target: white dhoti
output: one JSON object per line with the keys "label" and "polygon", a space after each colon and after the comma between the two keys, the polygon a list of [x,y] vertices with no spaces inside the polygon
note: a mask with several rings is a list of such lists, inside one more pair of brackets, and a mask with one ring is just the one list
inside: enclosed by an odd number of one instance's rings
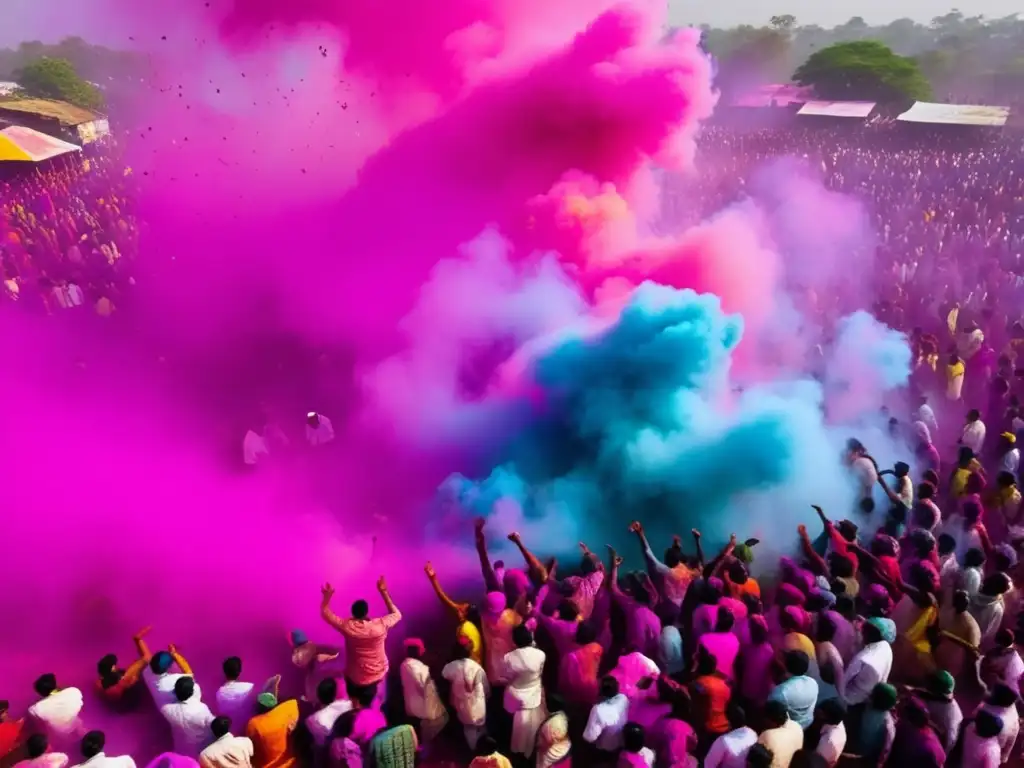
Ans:
{"label": "white dhoti", "polygon": [[539,728],[547,718],[547,709],[543,705],[530,709],[521,709],[513,713],[513,723],[511,739],[511,752],[528,757],[535,752],[536,736]]}

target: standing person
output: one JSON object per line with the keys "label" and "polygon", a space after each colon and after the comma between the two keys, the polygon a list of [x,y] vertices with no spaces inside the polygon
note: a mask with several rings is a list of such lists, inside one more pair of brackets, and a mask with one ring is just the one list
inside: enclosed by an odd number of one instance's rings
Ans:
{"label": "standing person", "polygon": [[855,731],[851,733],[853,746],[852,751],[864,758],[872,765],[883,765],[888,758],[895,736],[895,719],[893,713],[897,703],[898,697],[895,687],[884,683],[879,683],[874,687],[864,708]]}
{"label": "standing person", "polygon": [[161,713],[170,726],[174,750],[178,754],[196,759],[205,747],[209,745],[213,739],[210,727],[214,717],[208,706],[201,701],[198,688],[191,676],[181,676],[176,681],[174,687],[175,701],[159,708]]}
{"label": "standing person", "polygon": [[407,657],[401,664],[400,675],[406,714],[418,721],[419,742],[425,745],[430,743],[441,733],[448,721],[448,714],[440,698],[429,668],[422,660],[425,653],[424,641],[414,638],[410,638],[405,641]]}
{"label": "standing person", "polygon": [[569,721],[561,698],[556,694],[551,694],[547,699],[548,716],[541,725],[537,734],[537,747],[536,768],[570,768],[571,762],[570,753],[572,745],[569,736]]}
{"label": "standing person", "polygon": [[26,759],[15,764],[14,768],[66,768],[69,762],[68,755],[55,751],[50,751],[49,741],[44,733],[35,733],[28,737],[25,746]]}
{"label": "standing person", "polygon": [[0,765],[8,767],[12,755],[22,742],[25,737],[25,720],[11,720],[9,710],[9,702],[5,700],[0,700]]}
{"label": "standing person", "polygon": [[239,732],[243,732],[248,721],[255,713],[255,701],[257,693],[253,683],[240,681],[242,670],[242,660],[236,656],[231,656],[223,662],[222,667],[226,682],[216,692],[215,697],[217,712],[221,715],[227,717],[235,729]]}
{"label": "standing person", "polygon": [[84,699],[80,690],[73,687],[59,690],[55,675],[50,672],[39,677],[34,684],[34,689],[41,699],[28,708],[29,720],[46,734],[51,745],[58,751],[68,751],[75,745],[85,732],[81,719]]}
{"label": "standing person", "polygon": [[358,599],[352,606],[352,618],[342,620],[330,610],[330,603],[335,591],[329,583],[324,585],[322,589],[321,615],[325,622],[340,632],[345,638],[346,662],[346,677],[350,684],[361,687],[376,685],[384,679],[390,669],[385,646],[388,632],[401,621],[402,616],[389,594],[385,579],[382,575],[377,582],[377,589],[389,612],[382,617],[370,619],[368,602]]}
{"label": "standing person", "polygon": [[893,656],[891,644],[895,641],[896,635],[895,624],[889,619],[873,618],[864,624],[862,631],[864,646],[854,657],[846,667],[843,682],[845,701],[848,706],[855,706],[867,702],[876,686],[887,682],[892,668]]}
{"label": "standing person", "polygon": [[294,667],[304,671],[303,692],[302,700],[312,703],[316,701],[316,692],[319,682],[324,679],[335,676],[332,672],[332,667],[341,665],[335,663],[341,654],[341,649],[335,646],[329,646],[311,642],[303,631],[296,629],[289,632],[289,642],[292,648],[291,660]]}
{"label": "standing person", "polygon": [[1018,473],[1020,465],[1020,452],[1016,444],[1016,436],[1010,432],[1004,432],[1000,434],[998,448],[998,468],[1000,472],[1007,472],[1015,477]]}
{"label": "standing person", "polygon": [[132,757],[126,755],[115,757],[107,756],[104,751],[105,743],[105,734],[100,731],[89,731],[83,738],[80,745],[80,753],[85,760],[74,768],[136,768],[136,764]]}
{"label": "standing person", "polygon": [[458,603],[451,599],[444,591],[440,584],[432,563],[428,562],[425,566],[425,572],[440,601],[457,620],[456,639],[461,642],[461,638],[466,638],[471,651],[471,658],[479,664],[483,664],[483,645],[480,631],[473,620],[474,614],[479,621],[478,611],[469,603]]}
{"label": "standing person", "polygon": [[450,682],[452,705],[463,728],[465,737],[470,750],[475,750],[478,741],[485,731],[487,705],[490,689],[486,674],[481,665],[473,659],[471,646],[466,642],[458,642],[455,647],[454,659],[443,668],[442,677]]}
{"label": "standing person", "polygon": [[524,625],[519,625],[512,634],[517,649],[505,655],[504,664],[509,682],[504,695],[505,710],[513,717],[511,752],[524,758],[531,758],[535,747],[537,730],[547,716],[541,679],[546,658],[545,653],[535,647],[532,634]]}
{"label": "standing person", "polygon": [[345,696],[339,696],[339,688],[336,680],[332,678],[323,679],[318,685],[317,692],[318,710],[306,717],[306,726],[317,748],[323,748],[328,740],[334,723],[340,716],[353,708],[352,702]]}
{"label": "standing person", "polygon": [[978,708],[978,712],[986,711],[999,718],[1003,725],[997,738],[1000,746],[1002,764],[1006,764],[1011,760],[1020,729],[1020,719],[1016,708],[1019,697],[1016,689],[1004,684],[997,684],[991,690],[987,698]]}
{"label": "standing person", "polygon": [[[178,653],[177,647],[171,643],[166,651],[159,651],[153,654],[149,666],[143,670],[142,677],[152,696],[158,710],[167,704],[176,703],[175,686],[178,680],[184,677],[192,678],[192,670],[186,659]],[[201,690],[198,684],[193,680],[196,698],[201,699]],[[176,666],[178,671],[171,671]]]}
{"label": "standing person", "polygon": [[979,625],[969,611],[970,605],[970,597],[966,591],[958,590],[953,595],[950,604],[942,609],[939,616],[939,643],[934,652],[937,667],[950,673],[955,680],[960,679],[966,669],[975,670],[975,661],[980,657],[981,631]]}
{"label": "standing person", "polygon": [[1002,762],[1002,755],[999,742],[999,735],[1003,732],[1004,724],[1000,718],[988,711],[982,709],[977,713],[973,722],[969,723],[965,729],[961,738],[963,752],[962,765],[972,768],[998,768]]}
{"label": "standing person", "polygon": [[628,721],[629,699],[619,691],[619,683],[614,677],[606,676],[601,680],[598,702],[592,707],[583,736],[584,741],[595,746],[599,752],[609,758],[622,747],[622,731]]}
{"label": "standing person", "polygon": [[727,711],[727,715],[730,725],[730,730],[716,739],[713,743],[704,760],[704,768],[745,768],[749,751],[758,741],[758,734],[747,725],[747,719],[746,712],[737,704],[731,703]]}
{"label": "standing person", "polygon": [[630,722],[625,727],[623,731],[623,748],[617,763],[617,768],[654,768],[655,754],[646,744],[646,735],[644,727],[636,723]]}
{"label": "standing person", "polygon": [[665,553],[665,562],[658,560],[650,546],[641,523],[635,520],[628,529],[638,537],[650,577],[659,587],[666,600],[678,608],[682,605],[688,586],[699,576],[699,571],[688,566],[683,555],[678,538]]}
{"label": "standing person", "polygon": [[956,352],[952,352],[948,357],[945,370],[946,376],[946,396],[948,400],[956,402],[961,399],[963,388],[966,369],[962,359]]}
{"label": "standing person", "polygon": [[727,712],[728,705],[732,697],[732,690],[728,681],[718,670],[716,658],[707,653],[698,653],[694,679],[690,686],[691,693],[697,712],[698,729],[703,745],[708,746],[719,736],[729,731],[730,727]]}
{"label": "standing person", "polygon": [[261,693],[257,698],[257,713],[249,722],[245,730],[246,736],[252,741],[254,750],[252,762],[253,768],[294,768],[297,764],[296,755],[292,739],[299,722],[299,708],[297,700],[291,699],[280,703],[274,693]]}
{"label": "standing person", "polygon": [[[125,696],[137,686],[146,667],[153,656],[144,639],[152,627],[146,627],[138,632],[133,638],[138,658],[125,669],[119,668],[117,656],[113,654],[107,654],[97,663],[97,689],[104,700],[111,704],[119,704],[126,701]],[[131,696],[132,704],[137,697]]]}
{"label": "standing person", "polygon": [[789,768],[794,756],[803,747],[804,739],[804,731],[797,723],[789,718],[785,705],[777,701],[770,701],[765,705],[764,716],[767,726],[758,739],[758,744],[763,746],[770,751],[773,757],[770,768]]}
{"label": "standing person", "polygon": [[331,442],[335,439],[335,435],[331,421],[325,416],[314,411],[307,413],[305,433],[307,443],[312,447],[317,447],[325,445]]}
{"label": "standing person", "polygon": [[201,768],[251,768],[254,751],[253,741],[246,737],[236,737],[231,734],[231,721],[226,717],[221,716],[214,719],[210,726],[214,741],[200,753],[199,760]]}
{"label": "standing person", "polygon": [[569,653],[559,666],[559,691],[571,705],[585,706],[587,711],[597,702],[600,679],[599,672],[603,656],[604,649],[597,641],[597,634],[590,622],[581,622],[577,628],[576,639],[577,648]]}
{"label": "standing person", "polygon": [[810,664],[807,654],[798,650],[789,650],[782,655],[786,678],[776,686],[769,697],[769,701],[778,701],[785,706],[790,717],[804,729],[809,728],[813,722],[819,689],[818,683],[808,675]]}
{"label": "standing person", "polygon": [[955,681],[952,675],[943,669],[933,673],[927,680],[925,689],[918,692],[928,712],[929,719],[933,726],[947,756],[951,753],[958,739],[963,718],[962,711],[954,695]]}
{"label": "standing person", "polygon": [[975,456],[981,456],[986,434],[986,427],[981,418],[980,410],[972,409],[967,413],[966,422],[960,438],[958,442],[965,447],[970,448]]}
{"label": "standing person", "polygon": [[847,742],[847,733],[844,721],[846,716],[846,709],[842,702],[833,698],[822,703],[817,712],[821,724],[820,735],[815,752],[822,757],[826,764],[830,768],[836,765],[842,756]]}
{"label": "standing person", "polygon": [[896,727],[892,747],[888,758],[889,764],[897,766],[913,766],[917,768],[942,768],[946,761],[946,752],[935,730],[931,727],[927,709],[923,702],[915,698],[911,698],[903,706]]}

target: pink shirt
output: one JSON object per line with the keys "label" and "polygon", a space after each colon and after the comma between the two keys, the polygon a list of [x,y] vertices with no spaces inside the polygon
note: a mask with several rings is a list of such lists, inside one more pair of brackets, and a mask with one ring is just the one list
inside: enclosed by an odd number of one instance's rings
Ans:
{"label": "pink shirt", "polygon": [[731,632],[713,632],[702,635],[699,645],[704,647],[717,661],[717,671],[731,680],[735,680],[735,662],[739,652],[740,644],[738,637]]}
{"label": "pink shirt", "polygon": [[363,750],[379,732],[387,727],[387,721],[379,710],[372,708],[366,708],[358,711],[354,718],[352,734],[349,738]]}
{"label": "pink shirt", "polygon": [[401,620],[401,613],[396,611],[380,618],[361,620],[351,618],[343,620],[340,630],[346,639],[346,676],[356,685],[367,685],[378,682],[386,676],[389,669],[389,664],[385,649],[386,638],[389,630]]}
{"label": "pink shirt", "polygon": [[595,599],[604,581],[604,571],[598,570],[585,576],[573,576],[565,579],[565,583],[569,585],[572,590],[571,598],[577,606],[584,620],[590,618],[594,608]]}
{"label": "pink shirt", "polygon": [[772,644],[766,642],[759,645],[746,647],[740,659],[740,668],[741,672],[740,689],[742,696],[746,699],[760,705],[765,703],[774,686],[774,682],[771,677],[770,670],[775,654]]}

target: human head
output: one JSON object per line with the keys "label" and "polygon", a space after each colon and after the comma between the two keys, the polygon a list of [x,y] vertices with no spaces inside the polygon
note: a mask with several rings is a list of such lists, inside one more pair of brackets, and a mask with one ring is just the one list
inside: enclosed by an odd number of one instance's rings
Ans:
{"label": "human head", "polygon": [[6,700],[0,700],[0,723],[7,721],[9,710],[9,702]]}
{"label": "human head", "polygon": [[182,676],[175,681],[174,692],[176,698],[178,702],[186,702],[194,696],[195,688],[195,680],[190,676]]}
{"label": "human head", "polygon": [[377,690],[377,684],[363,686],[356,686],[348,690],[349,696],[355,708],[360,709],[366,709],[371,707],[376,696]]}
{"label": "human head", "polygon": [[909,464],[901,461],[897,461],[894,466],[894,472],[896,477],[900,478],[908,476],[910,472],[910,468]]}
{"label": "human head", "polygon": [[592,556],[586,553],[582,558],[580,568],[582,574],[589,575],[597,571],[597,566]]}
{"label": "human head", "polygon": [[738,702],[730,701],[726,710],[726,715],[731,729],[734,730],[747,726],[747,715],[745,710]]}
{"label": "human head", "polygon": [[972,449],[966,446],[961,446],[958,451],[957,463],[959,468],[965,469],[969,468],[970,463],[974,459],[974,455]]}
{"label": "human head", "polygon": [[895,707],[898,699],[897,691],[895,687],[886,683],[878,683],[872,690],[870,696],[870,704],[872,708],[882,711],[889,711]]}
{"label": "human head", "polygon": [[683,556],[680,550],[675,547],[669,547],[664,554],[664,563],[669,569],[674,568],[681,564],[683,560]]}
{"label": "human head", "polygon": [[952,554],[956,548],[956,540],[949,533],[943,533],[939,535],[937,542],[938,552],[939,556],[944,556]]}
{"label": "human head", "polygon": [[274,709],[277,705],[277,699],[272,692],[266,692],[260,694],[257,698],[257,712],[260,714],[264,714]]}
{"label": "human head", "polygon": [[217,716],[211,723],[211,730],[215,739],[219,739],[230,732],[231,722],[230,718],[223,716]]}
{"label": "human head", "polygon": [[613,698],[619,694],[619,683],[617,678],[607,675],[601,679],[599,689],[599,695],[602,700],[607,700]]}
{"label": "human head", "polygon": [[105,744],[105,735],[102,731],[94,730],[85,734],[80,743],[80,750],[83,757],[87,760],[92,758],[99,754],[104,750]]}
{"label": "human head", "polygon": [[785,704],[776,700],[770,700],[765,704],[764,711],[764,717],[769,726],[774,728],[783,726],[789,719],[788,711]]}
{"label": "human head", "polygon": [[623,729],[623,747],[626,752],[634,753],[638,753],[645,747],[645,731],[642,725],[632,722],[628,722]]}
{"label": "human head", "polygon": [[525,624],[521,624],[514,628],[512,635],[512,638],[517,648],[526,648],[532,646],[534,641],[533,635]]}
{"label": "human head", "polygon": [[1016,484],[1016,479],[1013,473],[1006,471],[1002,471],[998,473],[996,481],[999,487],[1005,489],[1012,487]]}
{"label": "human head", "polygon": [[962,614],[968,610],[970,603],[969,594],[963,590],[959,590],[953,593],[952,603],[954,610],[957,614]]}
{"label": "human head", "polygon": [[730,610],[724,606],[720,606],[717,613],[715,627],[715,632],[723,633],[732,631],[735,622],[735,618]]}
{"label": "human head", "polygon": [[976,502],[976,501],[969,499],[962,504],[962,514],[966,523],[971,524],[975,523],[980,519],[982,512],[981,505]]}
{"label": "human head", "polygon": [[495,754],[498,750],[498,745],[496,740],[488,734],[484,734],[478,739],[475,754],[479,757],[487,757]]}
{"label": "human head", "polygon": [[916,492],[918,499],[923,501],[933,499],[936,494],[936,485],[929,481],[923,481],[917,485]]}
{"label": "human head", "polygon": [[597,638],[597,634],[593,626],[590,622],[585,620],[579,623],[576,629],[575,640],[578,645],[583,646],[596,642]]}
{"label": "human head", "polygon": [[231,681],[237,681],[241,675],[242,669],[242,662],[240,658],[235,655],[224,660],[222,668],[226,680]]}
{"label": "human head", "polygon": [[152,657],[150,663],[150,670],[156,675],[163,675],[168,671],[173,663],[173,658],[169,652],[161,650],[155,653]]}
{"label": "human head", "polygon": [[735,560],[730,563],[727,573],[728,571],[729,580],[738,585],[745,584],[748,580],[749,576],[746,567],[739,560]]}
{"label": "human head", "polygon": [[747,761],[746,759],[747,768],[770,768],[774,761],[774,753],[764,745],[756,742],[750,749],[747,754]]}
{"label": "human head", "polygon": [[929,675],[926,682],[926,690],[934,696],[945,698],[951,698],[955,690],[955,679],[950,673],[944,670],[937,670]]}
{"label": "human head", "polygon": [[714,674],[718,669],[717,659],[712,654],[708,652],[704,646],[700,646],[698,652],[696,670],[698,675],[702,676]]}
{"label": "human head", "polygon": [[1018,695],[1014,690],[1004,683],[998,683],[991,689],[988,701],[996,707],[1007,708],[1012,707],[1017,703]]}
{"label": "human head", "polygon": [[564,621],[576,621],[579,616],[579,610],[578,606],[574,600],[569,598],[565,598],[559,602],[557,610],[558,614],[558,618]]}
{"label": "human head", "polygon": [[976,713],[974,725],[977,735],[983,739],[989,739],[996,738],[1003,731],[1003,723],[1002,719],[984,708]]}
{"label": "human head", "polygon": [[823,723],[830,725],[838,725],[843,722],[846,716],[846,708],[840,699],[827,699],[818,706],[818,712]]}
{"label": "human head", "polygon": [[964,488],[964,493],[968,495],[976,495],[981,493],[984,489],[984,480],[980,474],[972,472],[967,478]]}
{"label": "human head", "polygon": [[316,691],[317,699],[321,706],[327,706],[337,701],[338,687],[336,679],[332,677],[323,679],[318,683]]}
{"label": "human head", "polygon": [[407,658],[420,659],[425,655],[425,645],[421,639],[417,638],[406,638],[404,645]]}
{"label": "human head", "polygon": [[366,619],[369,613],[369,606],[367,601],[361,599],[356,601],[352,605],[351,610],[353,618],[357,620],[362,620]]}
{"label": "human head", "polygon": [[30,759],[34,759],[40,757],[47,752],[49,745],[47,735],[40,733],[35,733],[28,738],[25,745],[27,755]]}
{"label": "human head", "polygon": [[1002,573],[993,573],[983,580],[980,590],[981,593],[988,596],[993,596],[1002,595],[1009,591],[1012,585],[1008,576]]}
{"label": "human head", "polygon": [[315,429],[320,426],[320,418],[318,413],[311,411],[307,413],[306,421],[309,426]]}
{"label": "human head", "polygon": [[769,631],[767,623],[763,616],[758,615],[750,618],[750,632],[751,640],[754,645],[761,645],[769,641]]}
{"label": "human head", "polygon": [[117,656],[114,654],[107,654],[101,658],[97,664],[97,671],[100,678],[105,678],[110,676],[117,670]]}
{"label": "human head", "polygon": [[57,681],[54,673],[45,673],[35,680],[33,688],[39,696],[44,698],[49,696],[57,690]]}
{"label": "human head", "polygon": [[862,637],[865,644],[871,644],[882,641],[882,636],[877,626],[868,622],[863,625],[862,630]]}
{"label": "human head", "polygon": [[972,409],[968,411],[966,418],[967,423],[972,423],[980,420],[981,416],[979,410],[975,409]]}
{"label": "human head", "polygon": [[783,656],[784,666],[788,674],[793,677],[806,675],[810,666],[808,655],[802,651],[796,650],[785,651]]}

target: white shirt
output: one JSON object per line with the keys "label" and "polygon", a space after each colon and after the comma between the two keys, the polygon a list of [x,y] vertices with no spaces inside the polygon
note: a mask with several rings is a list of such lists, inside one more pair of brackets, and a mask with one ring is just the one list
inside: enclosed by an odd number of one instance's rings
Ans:
{"label": "white shirt", "polygon": [[835,766],[841,757],[847,742],[847,732],[843,722],[837,725],[824,725],[822,729],[816,752],[827,761],[828,766]]}
{"label": "white shirt", "polygon": [[897,479],[897,483],[896,492],[902,503],[908,510],[913,507],[914,501],[914,488],[912,480],[908,475]]}
{"label": "white shirt", "polygon": [[478,726],[484,725],[486,718],[486,703],[491,691],[485,671],[481,665],[472,659],[460,659],[449,663],[442,669],[442,677],[450,682],[452,703],[460,722],[465,725]]}
{"label": "white shirt", "polygon": [[253,466],[257,464],[260,460],[269,455],[269,451],[266,442],[262,436],[252,430],[248,430],[243,440],[243,459],[246,465]]}
{"label": "white shirt", "polygon": [[704,762],[704,768],[746,768],[747,758],[749,751],[757,742],[758,737],[756,732],[748,727],[742,727],[719,736],[713,743]]}
{"label": "white shirt", "polygon": [[504,668],[510,681],[505,691],[504,704],[506,711],[512,713],[522,710],[534,709],[541,706],[543,695],[541,679],[546,657],[544,652],[534,647],[515,649],[504,656]]}
{"label": "white shirt", "polygon": [[338,717],[352,709],[352,704],[350,700],[344,698],[340,698],[310,715],[306,718],[306,724],[317,746],[325,746],[334,724]]}
{"label": "white shirt", "polygon": [[1016,476],[1019,469],[1020,461],[1020,454],[1019,449],[1014,448],[1004,454],[1000,461],[1000,470],[1010,472]]}
{"label": "white shirt", "polygon": [[231,720],[232,733],[244,733],[249,720],[255,714],[256,694],[254,684],[240,681],[229,681],[220,686],[215,695],[217,713]]}
{"label": "white shirt", "polygon": [[160,712],[170,725],[175,753],[197,759],[204,748],[214,740],[210,726],[214,718],[212,711],[200,700],[198,693],[185,702],[176,702],[161,707]]}
{"label": "white shirt", "polygon": [[938,435],[938,427],[935,415],[933,409],[927,404],[923,404],[918,408],[916,418],[927,426],[931,435],[934,436]]}
{"label": "white shirt", "polygon": [[37,758],[24,760],[15,764],[13,768],[64,768],[69,764],[69,759],[67,755],[59,752],[49,752]]}
{"label": "white shirt", "polygon": [[73,768],[136,768],[136,764],[132,757],[126,755],[114,757],[107,756],[103,751]]}
{"label": "white shirt", "polygon": [[438,694],[436,685],[431,677],[429,668],[419,659],[407,658],[400,664],[400,675],[406,710],[407,714],[419,719],[429,721],[441,718],[446,712]]}
{"label": "white shirt", "polygon": [[73,307],[81,306],[84,302],[84,295],[80,287],[74,283],[70,283],[66,286],[68,306]]}
{"label": "white shirt", "polygon": [[975,455],[980,455],[986,434],[986,426],[980,419],[966,424],[962,432],[961,443],[965,446],[971,448]]}
{"label": "white shirt", "polygon": [[645,765],[649,768],[654,768],[655,754],[649,747],[643,747],[637,754],[644,762]]}
{"label": "white shirt", "polygon": [[85,732],[80,717],[84,702],[83,695],[79,689],[71,687],[59,690],[29,707],[28,712],[29,716],[44,725],[50,740],[60,743],[80,737]]}
{"label": "white shirt", "polygon": [[620,693],[609,699],[595,704],[591,709],[586,728],[583,735],[584,740],[605,751],[612,752],[621,748],[623,743],[622,732],[628,721],[629,701],[625,695]]}
{"label": "white shirt", "polygon": [[251,768],[251,763],[254,753],[254,747],[251,739],[244,737],[238,737],[228,734],[213,742],[213,743],[201,752],[199,760],[201,768]]}
{"label": "white shirt", "polygon": [[334,440],[335,435],[331,421],[325,416],[319,414],[319,423],[317,427],[313,427],[307,423],[305,432],[307,441],[310,446],[318,446],[327,444]]}
{"label": "white shirt", "polygon": [[[164,706],[170,704],[178,703],[174,691],[175,683],[180,678],[190,676],[177,672],[168,672],[158,676],[147,666],[143,669],[142,678],[150,692],[158,710]],[[192,700],[201,700],[201,690],[199,685],[196,681]]]}
{"label": "white shirt", "polygon": [[845,669],[843,681],[846,703],[850,706],[866,702],[876,684],[887,682],[893,662],[893,654],[891,646],[885,640],[866,645],[850,662]]}

